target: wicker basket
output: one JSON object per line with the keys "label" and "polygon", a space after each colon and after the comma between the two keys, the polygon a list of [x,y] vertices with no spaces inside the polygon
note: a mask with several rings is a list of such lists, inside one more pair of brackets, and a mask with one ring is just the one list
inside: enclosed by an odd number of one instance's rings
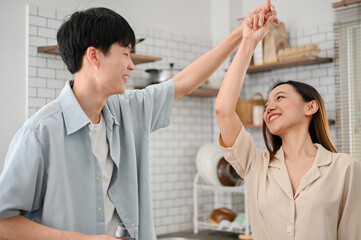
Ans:
{"label": "wicker basket", "polygon": [[[252,125],[253,123],[252,110],[253,106],[258,105],[263,105],[265,104],[264,99],[261,93],[255,93],[248,99],[239,99],[236,106],[236,111],[240,119],[244,125]],[[258,98],[258,99],[256,98],[257,96]]]}

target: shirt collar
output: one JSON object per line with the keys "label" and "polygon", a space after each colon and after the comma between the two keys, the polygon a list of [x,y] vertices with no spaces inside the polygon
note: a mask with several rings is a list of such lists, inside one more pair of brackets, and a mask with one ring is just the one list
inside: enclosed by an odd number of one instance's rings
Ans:
{"label": "shirt collar", "polygon": [[67,135],[69,135],[77,131],[85,126],[91,122],[81,107],[74,94],[72,90],[72,85],[73,87],[74,80],[69,80],[66,84],[59,96],[60,103],[63,113],[64,120],[66,128]]}
{"label": "shirt collar", "polygon": [[[318,148],[316,156],[314,165],[319,166],[317,167],[324,166],[330,164],[332,160],[332,156],[331,152],[325,149],[321,144],[315,143],[314,145]],[[284,164],[284,154],[282,146],[280,148],[275,155],[276,158],[270,161],[269,166],[279,168],[281,168],[282,164]]]}
{"label": "shirt collar", "polygon": [[[63,112],[64,120],[66,128],[67,136],[77,131],[87,125],[92,123],[91,122],[81,107],[74,94],[72,90],[73,85],[75,80],[69,80],[61,92],[59,96],[60,104]],[[114,124],[119,125],[119,123],[113,115],[109,109],[107,105],[105,105],[102,110],[104,119],[106,123],[106,126],[111,126]]]}
{"label": "shirt collar", "polygon": [[102,110],[103,116],[105,120],[105,121],[108,125],[110,123],[114,124],[119,125],[119,124],[118,120],[114,117],[109,108],[107,104],[106,103]]}

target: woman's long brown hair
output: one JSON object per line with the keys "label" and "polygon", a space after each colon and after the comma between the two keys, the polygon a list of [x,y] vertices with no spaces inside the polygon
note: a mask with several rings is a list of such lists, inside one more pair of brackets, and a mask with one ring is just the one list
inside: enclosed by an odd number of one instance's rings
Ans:
{"label": "woman's long brown hair", "polygon": [[[316,89],[309,85],[304,83],[290,80],[291,81],[282,82],[278,83],[271,88],[271,90],[279,86],[284,84],[288,84],[292,86],[300,95],[305,102],[309,102],[313,100],[317,102],[319,109],[313,116],[310,122],[309,129],[309,133],[311,137],[313,143],[317,143],[321,144],[324,148],[332,152],[337,152],[336,148],[333,145],[331,140],[328,119],[324,103],[322,98]],[[263,136],[265,143],[266,147],[270,154],[270,160],[274,159],[276,153],[282,145],[282,140],[279,136],[271,134],[264,121],[263,124]]]}

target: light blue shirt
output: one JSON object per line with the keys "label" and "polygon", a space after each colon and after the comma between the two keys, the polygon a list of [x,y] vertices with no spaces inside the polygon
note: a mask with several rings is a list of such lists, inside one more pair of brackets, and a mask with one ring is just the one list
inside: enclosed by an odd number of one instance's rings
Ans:
{"label": "light blue shirt", "polygon": [[[3,171],[0,177],[0,218],[5,218],[22,215],[34,221],[53,228],[64,230],[81,232],[85,234],[104,234],[105,230],[104,203],[102,188],[101,169],[92,151],[90,135],[92,124],[80,106],[71,89],[72,81],[69,81],[57,99],[45,106],[25,122],[23,126],[16,134],[10,145]],[[121,220],[126,224],[136,224],[139,229],[139,240],[145,240],[156,239],[151,206],[149,172],[149,137],[150,133],[169,124],[175,91],[174,82],[170,80],[163,83],[150,86],[142,90],[130,90],[121,95],[114,95],[109,98],[102,111],[106,124],[106,131],[111,157],[115,164],[108,193]]]}

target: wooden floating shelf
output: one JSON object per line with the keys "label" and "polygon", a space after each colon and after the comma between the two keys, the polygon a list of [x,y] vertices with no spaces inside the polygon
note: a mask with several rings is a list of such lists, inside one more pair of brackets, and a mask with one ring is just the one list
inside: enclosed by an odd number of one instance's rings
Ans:
{"label": "wooden floating shelf", "polygon": [[218,93],[218,90],[214,89],[199,88],[195,90],[191,93],[186,96],[199,97],[216,97]]}
{"label": "wooden floating shelf", "polygon": [[[247,124],[243,126],[246,128],[262,128],[262,125],[257,125]],[[335,125],[335,120],[333,119],[329,119],[329,125]]]}
{"label": "wooden floating shelf", "polygon": [[347,6],[351,4],[353,4],[360,3],[361,1],[361,0],[344,0],[342,1],[333,3],[333,8],[339,8],[337,7]]}
{"label": "wooden floating shelf", "polygon": [[[214,89],[212,89],[198,88],[191,93],[185,96],[198,97],[213,97],[217,96],[218,92],[218,90]],[[133,88],[138,89],[142,89],[146,87],[147,86],[136,86]]]}
{"label": "wooden floating shelf", "polygon": [[246,128],[262,128],[262,125],[255,125],[247,124],[243,126]]}
{"label": "wooden floating shelf", "polygon": [[[130,56],[134,64],[140,64],[145,63],[158,61],[162,60],[162,58],[149,56],[136,54],[135,53],[131,53]],[[41,53],[51,54],[56,55],[60,55],[59,53],[59,49],[57,45],[52,45],[54,46],[42,46],[38,47],[38,52]]]}
{"label": "wooden floating shelf", "polygon": [[300,58],[284,61],[260,65],[254,66],[256,65],[250,65],[247,71],[248,74],[263,72],[275,70],[285,68],[287,68],[299,66],[311,65],[327,63],[333,62],[333,59],[331,58],[310,57],[309,57],[303,57],[305,58]]}

